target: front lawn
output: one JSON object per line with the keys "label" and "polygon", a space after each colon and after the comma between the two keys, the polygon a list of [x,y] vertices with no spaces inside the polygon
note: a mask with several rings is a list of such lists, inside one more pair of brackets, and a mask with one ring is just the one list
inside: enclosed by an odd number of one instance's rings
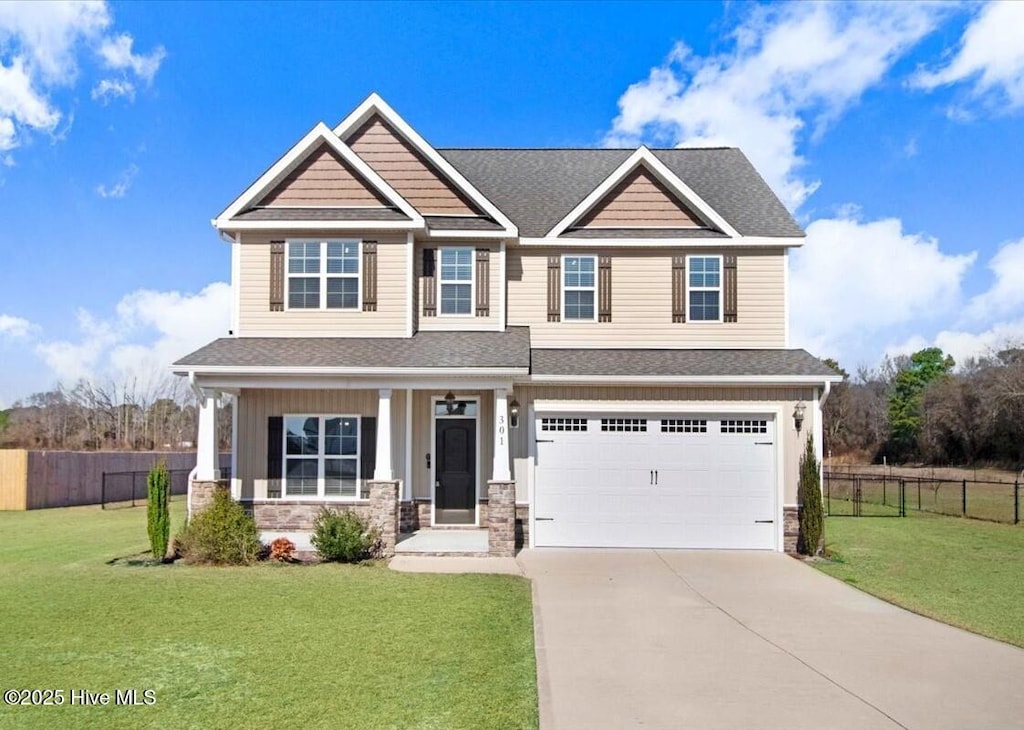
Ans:
{"label": "front lawn", "polygon": [[[0,727],[155,728],[321,727],[342,728],[534,728],[538,725],[531,601],[528,581],[510,576],[399,574],[382,567],[260,565],[252,568],[143,567],[106,564],[110,560],[146,550],[145,509],[103,511],[94,507],[0,513],[0,654],[3,658],[2,689],[64,689],[64,706],[0,708]],[[129,688],[156,691],[153,706],[71,707],[70,690],[111,693]],[[173,504],[179,520],[184,504]]]}
{"label": "front lawn", "polygon": [[906,518],[829,518],[826,523],[826,545],[834,562],[819,562],[815,565],[824,572],[872,594],[921,614],[1024,647],[1024,528],[958,518],[915,514]]}

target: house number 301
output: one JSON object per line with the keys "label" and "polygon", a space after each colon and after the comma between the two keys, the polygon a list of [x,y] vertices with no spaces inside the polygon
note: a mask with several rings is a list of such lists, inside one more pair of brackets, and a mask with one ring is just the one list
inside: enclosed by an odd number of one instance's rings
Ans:
{"label": "house number 301", "polygon": [[505,438],[506,428],[505,424],[506,418],[504,415],[498,415],[497,424],[498,446],[505,446]]}

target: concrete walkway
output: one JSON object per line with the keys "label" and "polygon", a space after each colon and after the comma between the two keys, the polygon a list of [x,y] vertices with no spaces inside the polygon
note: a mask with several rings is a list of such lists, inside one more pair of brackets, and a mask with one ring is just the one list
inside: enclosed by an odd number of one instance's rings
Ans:
{"label": "concrete walkway", "polygon": [[791,558],[775,553],[629,550],[524,550],[518,560],[533,582],[541,730],[772,728],[800,729],[855,728],[971,729],[1024,727],[1024,650],[937,623],[874,599]]}

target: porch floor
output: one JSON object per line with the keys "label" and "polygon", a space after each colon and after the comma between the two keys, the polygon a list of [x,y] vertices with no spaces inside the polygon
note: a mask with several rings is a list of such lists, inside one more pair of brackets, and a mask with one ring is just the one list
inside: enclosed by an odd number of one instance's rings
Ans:
{"label": "porch floor", "polygon": [[488,532],[487,528],[457,530],[449,529],[433,529],[426,528],[410,533],[399,534],[395,554],[443,554],[447,553],[458,554],[487,554],[489,549]]}

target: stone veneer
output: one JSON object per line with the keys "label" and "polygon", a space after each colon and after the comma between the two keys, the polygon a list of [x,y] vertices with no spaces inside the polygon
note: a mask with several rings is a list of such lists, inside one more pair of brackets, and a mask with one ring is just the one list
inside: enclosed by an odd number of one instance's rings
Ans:
{"label": "stone veneer", "polygon": [[488,481],[488,538],[490,555],[500,557],[511,557],[515,555],[516,529],[515,483],[510,481]]}
{"label": "stone veneer", "polygon": [[299,500],[274,500],[244,503],[251,513],[258,528],[262,530],[285,531],[297,530],[306,531],[311,530],[318,514],[323,507],[340,510],[351,510],[365,520],[371,517],[370,505],[366,502],[354,503]]}
{"label": "stone veneer", "polygon": [[370,512],[369,523],[380,531],[380,538],[379,557],[390,558],[394,556],[400,520],[399,495],[400,482],[396,480],[390,481],[373,481],[369,482],[370,496],[369,510]]}
{"label": "stone veneer", "polygon": [[405,533],[410,533],[430,526],[431,516],[431,500],[417,499],[410,501],[403,501],[400,505],[400,532]]}
{"label": "stone veneer", "polygon": [[212,503],[214,492],[219,489],[226,490],[230,488],[230,482],[227,480],[213,480],[209,481],[192,481],[189,496],[189,513],[193,515],[200,512]]}
{"label": "stone veneer", "polygon": [[784,552],[788,554],[796,554],[798,551],[799,535],[800,530],[799,519],[799,510],[797,506],[784,506],[783,511],[783,542]]}

